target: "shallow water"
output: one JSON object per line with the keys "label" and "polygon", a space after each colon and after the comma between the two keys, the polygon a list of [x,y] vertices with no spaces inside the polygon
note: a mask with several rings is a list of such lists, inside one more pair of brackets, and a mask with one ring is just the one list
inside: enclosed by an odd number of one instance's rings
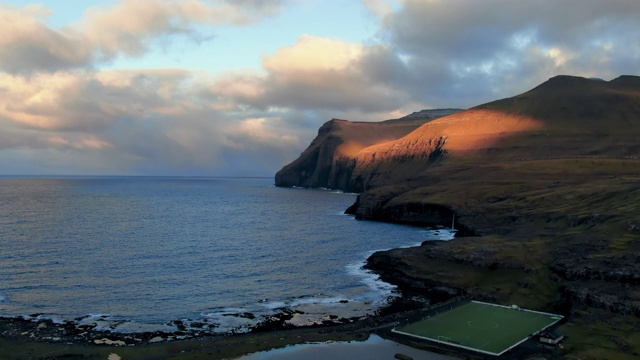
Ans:
{"label": "shallow water", "polygon": [[186,320],[187,325],[200,322],[215,327],[215,331],[243,330],[285,307],[303,312],[295,320],[302,324],[323,320],[329,313],[349,318],[372,313],[394,295],[394,288],[361,269],[367,256],[375,250],[414,245],[429,239],[448,239],[451,235],[447,230],[435,231],[391,224],[358,221],[341,213],[356,200],[354,195],[322,190],[275,188],[271,179],[105,177],[101,178],[17,179],[0,177],[0,315],[13,316],[35,313],[58,320],[82,318],[84,322],[98,322],[101,327],[127,332],[174,328],[173,320]]}
{"label": "shallow water", "polygon": [[357,359],[369,359],[373,360],[380,359],[394,359],[395,354],[403,354],[409,356],[414,359],[433,360],[447,360],[456,358],[431,352],[416,349],[388,340],[382,338],[376,335],[371,335],[366,341],[336,342],[317,343],[296,345],[278,349],[254,353],[249,355],[237,358],[243,360],[293,360],[304,359],[308,360],[317,359],[348,360]]}

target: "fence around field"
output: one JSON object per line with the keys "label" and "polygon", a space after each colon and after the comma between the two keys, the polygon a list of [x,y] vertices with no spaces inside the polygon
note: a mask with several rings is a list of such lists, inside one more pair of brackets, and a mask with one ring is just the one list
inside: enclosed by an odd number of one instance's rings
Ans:
{"label": "fence around field", "polygon": [[[403,326],[392,329],[393,333],[399,334],[467,350],[495,356],[499,356],[513,349],[537,334],[556,324],[564,316],[520,308],[516,306],[507,306],[476,301],[458,301],[433,309],[424,315],[421,320],[407,323]],[[477,315],[482,315],[478,321],[482,322],[489,318],[488,323],[496,323],[495,329],[498,329],[501,322],[506,325],[506,329],[496,330],[487,334],[488,328],[470,331],[463,326],[473,326],[472,322],[478,320]],[[522,325],[513,339],[508,338],[518,324]],[[482,314],[483,309],[491,309],[492,306],[501,311]],[[437,332],[430,330],[429,326],[438,328]],[[495,337],[499,342],[492,342]],[[425,328],[418,328],[424,324]]]}

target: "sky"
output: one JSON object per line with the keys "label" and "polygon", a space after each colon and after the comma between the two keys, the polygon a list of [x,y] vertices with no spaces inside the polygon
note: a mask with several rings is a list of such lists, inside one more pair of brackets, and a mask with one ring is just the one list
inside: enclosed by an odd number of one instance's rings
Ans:
{"label": "sky", "polygon": [[640,2],[636,0],[169,0],[49,0],[38,2],[0,0],[0,175],[142,175],[165,176],[272,176],[283,166],[298,157],[315,136],[320,125],[333,118],[361,121],[379,121],[403,116],[422,109],[455,107],[466,108],[524,92],[559,74],[612,79],[620,75],[640,75]]}

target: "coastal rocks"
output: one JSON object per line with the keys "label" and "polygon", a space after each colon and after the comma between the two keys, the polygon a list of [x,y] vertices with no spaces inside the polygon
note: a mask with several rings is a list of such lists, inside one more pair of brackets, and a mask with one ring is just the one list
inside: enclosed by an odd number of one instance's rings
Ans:
{"label": "coastal rocks", "polygon": [[383,187],[358,195],[354,204],[347,209],[345,213],[353,215],[359,220],[373,220],[382,221],[384,220],[381,214],[383,209],[390,200],[408,190],[407,188],[400,186],[389,186],[387,187]]}
{"label": "coastal rocks", "polygon": [[618,286],[610,284],[599,284],[605,289],[596,288],[579,283],[572,283],[564,285],[561,291],[570,299],[576,303],[584,305],[589,307],[603,309],[615,313],[626,314],[636,316],[640,316],[640,307],[633,298],[625,296],[626,291]]}
{"label": "coastal rocks", "polygon": [[104,339],[96,339],[92,342],[97,345],[101,345],[118,346],[125,346],[127,345],[125,341],[119,340],[113,340],[106,338],[102,338]]}
{"label": "coastal rocks", "polygon": [[454,213],[451,207],[439,204],[415,202],[405,202],[398,204],[393,204],[385,207],[380,215],[385,218],[395,219],[399,222],[428,226],[451,224],[454,217]]}
{"label": "coastal rocks", "polygon": [[5,338],[19,341],[32,340],[55,343],[89,343],[101,346],[128,346],[155,342],[192,339],[214,334],[201,331],[183,331],[165,332],[161,331],[130,333],[115,332],[107,330],[96,330],[96,324],[79,324],[75,321],[55,322],[49,319],[39,319],[39,315],[35,317],[22,317],[8,318],[0,317],[0,335]]}
{"label": "coastal rocks", "polygon": [[360,194],[356,199],[355,203],[348,208],[344,213],[354,215],[359,220],[370,220],[406,224],[429,227],[436,226],[455,227],[457,237],[464,236],[478,236],[477,232],[460,221],[459,216],[451,206],[439,204],[407,200],[403,200],[408,189],[406,186],[385,186]]}
{"label": "coastal rocks", "polygon": [[[350,318],[328,313],[322,314],[315,313],[309,314],[299,310],[286,308],[280,308],[279,312],[265,318],[256,324],[253,320],[258,320],[257,316],[250,312],[235,314],[227,314],[222,316],[231,316],[251,322],[221,331],[216,331],[218,325],[207,321],[174,320],[160,326],[179,329],[174,331],[118,331],[110,328],[102,317],[81,317],[74,320],[55,322],[51,319],[43,318],[44,314],[36,314],[24,317],[0,317],[0,337],[18,342],[28,341],[34,342],[90,344],[94,346],[119,347],[161,343],[184,340],[192,340],[247,333],[256,333],[306,327],[345,325],[353,324],[359,317]],[[344,306],[350,304],[349,300],[341,299],[335,303]]]}
{"label": "coastal rocks", "polygon": [[365,267],[379,274],[382,280],[396,285],[405,297],[410,297],[415,294],[428,297],[431,302],[442,302],[467,294],[464,290],[424,277],[418,277],[410,275],[408,271],[412,266],[396,257],[391,255],[389,251],[381,251],[371,255],[367,261]]}
{"label": "coastal rocks", "polygon": [[167,340],[167,339],[160,336],[156,336],[151,339],[148,340],[149,345],[150,344],[162,342]]}
{"label": "coastal rocks", "polygon": [[634,285],[640,285],[640,273],[637,272],[637,264],[640,264],[640,255],[636,254],[623,254],[615,256],[611,255],[607,256],[602,256],[594,259],[585,257],[571,258],[562,258],[553,262],[549,267],[552,271],[566,280],[574,281],[579,280],[604,280],[609,282],[613,282]]}
{"label": "coastal rocks", "polygon": [[567,246],[558,248],[554,253],[556,259],[548,266],[561,286],[562,294],[574,304],[608,311],[613,313],[640,316],[640,275],[637,270],[640,259],[640,254],[631,247],[624,253],[592,256],[601,252],[605,244],[600,240],[583,241],[581,248]]}
{"label": "coastal rocks", "polygon": [[401,360],[412,360],[414,359],[410,356],[403,354],[399,353],[394,355],[394,359]]}

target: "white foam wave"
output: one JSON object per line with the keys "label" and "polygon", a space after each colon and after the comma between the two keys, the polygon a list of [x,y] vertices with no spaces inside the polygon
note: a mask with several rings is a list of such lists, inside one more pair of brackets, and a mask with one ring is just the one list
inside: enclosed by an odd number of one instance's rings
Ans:
{"label": "white foam wave", "polygon": [[263,307],[268,309],[273,310],[287,307],[287,304],[283,301],[269,301],[271,302],[266,302],[261,304]]}
{"label": "white foam wave", "polygon": [[439,240],[444,241],[453,240],[456,234],[456,230],[450,228],[446,228],[442,227],[442,228],[423,230],[420,232],[424,233],[427,238],[426,240]]}
{"label": "white foam wave", "polygon": [[[354,299],[357,301],[372,300],[378,305],[383,305],[389,302],[390,299],[399,296],[395,285],[382,281],[378,275],[371,271],[365,268],[366,263],[368,258],[376,252],[390,250],[388,249],[378,249],[366,253],[363,260],[347,265],[346,268],[348,274],[361,278],[361,282],[367,286],[371,291],[371,299]],[[425,241],[430,240],[439,240],[443,241],[452,240],[455,235],[455,230],[447,228],[436,228],[432,229],[421,230],[426,236]],[[407,245],[393,247],[396,248],[406,248],[420,246],[422,242]]]}
{"label": "white foam wave", "polygon": [[111,314],[103,313],[88,313],[83,319],[93,320],[102,319],[108,319],[112,318],[112,315]]}
{"label": "white foam wave", "polygon": [[[382,281],[378,275],[369,270],[364,267],[366,263],[366,259],[361,261],[347,265],[346,268],[348,274],[360,278],[360,281],[370,289],[371,293],[363,298],[354,300],[359,301],[372,301],[378,305],[386,304],[390,297],[400,296],[397,293],[397,288],[395,285]],[[376,251],[372,251],[367,254],[366,258],[372,255]]]}
{"label": "white foam wave", "polygon": [[[66,321],[61,316],[44,314],[41,314],[34,317],[27,317],[31,320],[37,320],[35,321],[45,320],[49,320],[53,322],[55,324],[62,324]],[[22,317],[26,319],[28,318],[26,317]]]}
{"label": "white foam wave", "polygon": [[220,314],[237,314],[241,313],[250,312],[251,311],[245,308],[233,307],[225,307],[223,308],[213,308],[217,311],[211,313]]}
{"label": "white foam wave", "polygon": [[238,311],[220,311],[202,314],[202,319],[209,324],[215,324],[215,328],[211,331],[218,333],[227,333],[231,332],[240,333],[244,333],[250,331],[252,326],[259,322],[259,318],[252,319],[245,317],[239,316],[240,314],[249,312],[243,309],[233,308],[228,308],[225,310],[240,310]]}
{"label": "white foam wave", "polygon": [[111,324],[109,330],[114,332],[132,334],[130,333],[153,332],[158,331],[171,332],[179,330],[176,326],[171,326],[164,324],[150,324],[140,323],[133,321],[122,321],[115,324]]}
{"label": "white foam wave", "polygon": [[339,301],[346,300],[342,297],[337,296],[339,297],[318,298],[314,297],[312,298],[308,298],[296,299],[291,302],[290,306],[293,307],[304,305],[319,304],[337,304],[341,302]]}
{"label": "white foam wave", "polygon": [[260,304],[263,307],[267,309],[272,310],[287,308],[292,308],[300,306],[309,305],[322,305],[341,304],[341,301],[349,300],[341,296],[329,297],[319,297],[313,296],[311,297],[306,297],[280,301],[271,301]]}

